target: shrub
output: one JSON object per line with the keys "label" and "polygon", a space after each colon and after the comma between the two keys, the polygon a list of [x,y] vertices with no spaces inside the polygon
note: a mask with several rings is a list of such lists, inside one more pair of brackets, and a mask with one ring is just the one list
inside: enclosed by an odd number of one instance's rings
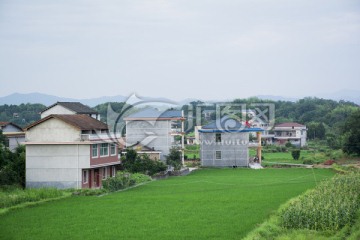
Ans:
{"label": "shrub", "polygon": [[293,144],[290,142],[286,142],[285,147],[289,148],[293,147]]}
{"label": "shrub", "polygon": [[282,225],[287,228],[292,228],[299,229],[303,228],[315,230],[338,230],[345,226],[352,223],[359,208],[360,204],[360,174],[358,173],[350,173],[346,175],[339,175],[328,181],[323,182],[317,186],[314,190],[310,191],[293,201],[281,211],[281,215]]}
{"label": "shrub", "polygon": [[300,157],[300,150],[298,149],[294,150],[292,150],[291,153],[294,160],[298,160]]}
{"label": "shrub", "polygon": [[179,149],[174,147],[170,149],[170,151],[169,155],[166,156],[166,163],[169,165],[173,166],[175,170],[180,170],[182,164],[181,157],[181,153]]}
{"label": "shrub", "polygon": [[118,171],[115,177],[111,177],[106,179],[102,181],[103,187],[106,190],[112,192],[112,191],[116,191],[122,189],[124,189],[130,186],[135,185],[135,181],[133,180],[131,180],[130,175],[132,175],[128,172],[122,172]]}
{"label": "shrub", "polygon": [[122,159],[122,163],[125,169],[126,170],[132,173],[141,173],[151,175],[151,176],[159,172],[164,171],[168,168],[167,167],[163,162],[156,160],[151,160],[147,154],[142,155],[138,155],[135,150],[131,149],[127,149],[125,158]]}
{"label": "shrub", "polygon": [[73,191],[73,195],[84,196],[96,196],[101,195],[106,193],[108,191],[105,189],[78,189]]}
{"label": "shrub", "polygon": [[148,176],[140,173],[136,173],[132,174],[128,172],[117,172],[116,176],[114,177],[106,178],[108,179],[103,180],[103,188],[108,191],[111,192],[127,188],[134,185],[149,181],[152,179]]}
{"label": "shrub", "polygon": [[313,161],[309,159],[310,160],[305,160],[304,159],[303,164],[306,164],[311,165],[315,163]]}

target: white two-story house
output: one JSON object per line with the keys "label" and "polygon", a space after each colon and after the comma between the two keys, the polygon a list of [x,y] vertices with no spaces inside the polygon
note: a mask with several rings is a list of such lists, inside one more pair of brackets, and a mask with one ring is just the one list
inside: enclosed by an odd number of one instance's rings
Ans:
{"label": "white two-story house", "polygon": [[45,117],[25,128],[26,134],[26,187],[33,187],[80,188],[98,188],[102,186],[102,180],[109,176],[114,176],[116,172],[117,167],[120,163],[118,156],[118,148],[116,144],[116,140],[109,135],[107,125],[85,114],[54,114]]}
{"label": "white two-story house", "polygon": [[274,132],[274,137],[275,143],[281,145],[285,144],[289,142],[294,145],[302,147],[306,145],[307,134],[307,130],[306,126],[298,123],[292,122],[288,122],[286,123],[282,123],[275,126],[273,130]]}

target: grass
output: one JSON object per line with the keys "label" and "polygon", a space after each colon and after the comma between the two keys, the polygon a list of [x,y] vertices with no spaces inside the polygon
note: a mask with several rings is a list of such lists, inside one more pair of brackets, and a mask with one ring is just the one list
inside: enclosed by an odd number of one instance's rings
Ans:
{"label": "grass", "polygon": [[70,193],[52,188],[29,189],[24,190],[19,188],[11,188],[7,189],[1,189],[0,192],[0,209],[3,209],[17,205],[28,202],[36,202],[42,200],[54,198],[58,198],[63,196],[70,195]]}
{"label": "grass", "polygon": [[125,191],[107,195],[102,197],[74,197],[47,203],[35,207],[15,210],[0,216],[0,239],[48,239],[50,235],[52,239],[151,239],[240,239],[271,215],[281,204],[315,186],[317,182],[333,176],[333,171],[326,169],[267,169],[261,170],[239,169],[202,169],[184,177],[174,177],[164,180],[156,181]]}

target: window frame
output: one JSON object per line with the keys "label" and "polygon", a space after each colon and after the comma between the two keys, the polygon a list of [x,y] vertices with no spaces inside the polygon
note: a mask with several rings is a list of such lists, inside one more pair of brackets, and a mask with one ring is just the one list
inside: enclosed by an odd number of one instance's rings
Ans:
{"label": "window frame", "polygon": [[[98,144],[92,144],[91,147],[91,152],[92,158],[96,158],[99,157],[99,149]],[[94,150],[96,149],[96,155],[94,155]],[[96,145],[96,148],[93,148],[95,147]]]}
{"label": "window frame", "polygon": [[83,184],[87,184],[89,180],[89,170],[83,170],[82,179],[83,177]]}
{"label": "window frame", "polygon": [[[109,144],[107,143],[101,143],[100,146],[100,157],[105,157],[109,156]],[[106,149],[106,153],[105,155],[105,151]],[[106,145],[106,147],[103,146]]]}
{"label": "window frame", "polygon": [[222,139],[221,133],[215,133],[215,142],[217,143],[221,143]]}
{"label": "window frame", "polygon": [[112,177],[115,177],[116,175],[116,167],[114,166],[112,166]]}
{"label": "window frame", "polygon": [[[111,145],[110,143],[110,154],[111,156],[115,156],[116,154],[116,144],[112,143]],[[111,152],[114,150],[114,153]]]}
{"label": "window frame", "polygon": [[107,177],[107,167],[103,167],[102,170],[102,180],[105,180]]}
{"label": "window frame", "polygon": [[[215,153],[215,160],[222,160],[222,152],[218,150],[216,150]],[[218,156],[219,153],[219,158]]]}

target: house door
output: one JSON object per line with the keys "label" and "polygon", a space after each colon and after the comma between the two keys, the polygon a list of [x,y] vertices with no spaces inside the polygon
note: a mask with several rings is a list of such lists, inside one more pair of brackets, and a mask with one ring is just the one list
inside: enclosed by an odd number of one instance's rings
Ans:
{"label": "house door", "polygon": [[100,178],[99,169],[94,169],[94,187],[99,187],[100,185]]}

